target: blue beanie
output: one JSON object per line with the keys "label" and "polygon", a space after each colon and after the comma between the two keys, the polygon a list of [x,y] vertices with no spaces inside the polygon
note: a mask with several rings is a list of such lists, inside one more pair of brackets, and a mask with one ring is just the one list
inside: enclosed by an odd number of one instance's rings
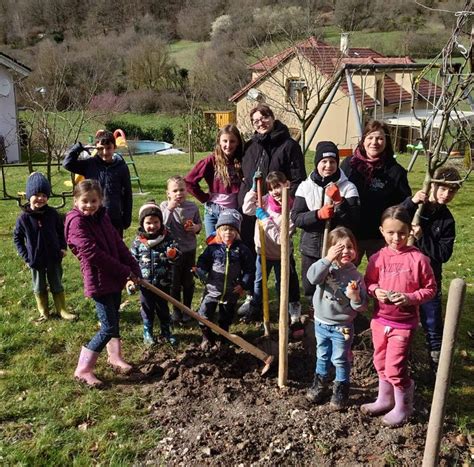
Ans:
{"label": "blue beanie", "polygon": [[51,186],[48,180],[42,173],[38,172],[32,172],[28,178],[26,185],[26,199],[28,199],[32,196],[38,193],[44,193],[49,199],[51,192]]}
{"label": "blue beanie", "polygon": [[242,217],[238,211],[234,209],[224,209],[219,215],[216,225],[216,229],[221,226],[226,225],[234,227],[240,233],[240,229]]}

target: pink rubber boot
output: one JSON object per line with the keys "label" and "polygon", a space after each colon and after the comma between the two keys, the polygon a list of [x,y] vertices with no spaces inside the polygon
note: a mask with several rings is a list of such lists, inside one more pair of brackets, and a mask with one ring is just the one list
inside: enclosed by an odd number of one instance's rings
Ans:
{"label": "pink rubber boot", "polygon": [[101,387],[103,384],[103,382],[97,378],[93,372],[95,366],[99,355],[99,353],[93,351],[86,348],[87,347],[82,347],[77,367],[74,374],[75,379],[86,384],[91,387]]}
{"label": "pink rubber boot", "polygon": [[123,360],[121,352],[121,342],[120,338],[112,338],[107,344],[106,348],[108,353],[108,362],[116,372],[123,374],[129,374],[133,370],[132,366]]}
{"label": "pink rubber boot", "polygon": [[384,380],[379,379],[378,394],[376,401],[372,403],[364,404],[361,406],[361,410],[364,414],[372,416],[380,415],[386,413],[392,409],[395,405],[394,396],[394,390],[392,385],[388,382]]}
{"label": "pink rubber boot", "polygon": [[384,416],[382,422],[385,426],[394,427],[399,427],[406,423],[406,422],[413,413],[414,386],[414,381],[410,379],[410,386],[407,388],[394,388],[395,406],[391,411]]}

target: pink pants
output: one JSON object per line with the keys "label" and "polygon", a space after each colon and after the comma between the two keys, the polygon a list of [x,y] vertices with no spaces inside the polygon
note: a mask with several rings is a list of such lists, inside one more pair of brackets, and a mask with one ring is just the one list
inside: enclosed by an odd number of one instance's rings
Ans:
{"label": "pink pants", "polygon": [[373,361],[379,377],[382,380],[390,382],[394,387],[405,388],[409,387],[411,383],[408,372],[408,358],[410,345],[415,333],[415,329],[396,329],[379,323],[375,320],[371,320],[372,337],[374,348],[374,354]]}

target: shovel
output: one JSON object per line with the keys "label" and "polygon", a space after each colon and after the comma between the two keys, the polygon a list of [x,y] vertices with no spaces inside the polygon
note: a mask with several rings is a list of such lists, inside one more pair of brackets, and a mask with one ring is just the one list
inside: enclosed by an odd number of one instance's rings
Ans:
{"label": "shovel", "polygon": [[260,374],[263,375],[269,370],[274,358],[272,355],[268,355],[262,350],[256,347],[237,335],[229,333],[214,323],[204,318],[177,300],[151,284],[147,281],[141,278],[139,285],[149,290],[169,302],[180,310],[230,341],[247,352],[264,362],[264,366]]}

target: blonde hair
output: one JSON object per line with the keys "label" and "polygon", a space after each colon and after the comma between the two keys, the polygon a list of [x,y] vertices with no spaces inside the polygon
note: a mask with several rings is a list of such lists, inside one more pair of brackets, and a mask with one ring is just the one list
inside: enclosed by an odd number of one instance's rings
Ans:
{"label": "blonde hair", "polygon": [[178,184],[181,183],[185,184],[185,182],[184,177],[183,177],[179,175],[177,175],[170,177],[167,181],[167,189],[169,185],[169,184],[173,182]]}
{"label": "blonde hair", "polygon": [[76,184],[73,191],[73,195],[74,199],[79,198],[83,194],[95,191],[102,200],[103,198],[103,193],[100,185],[98,181],[90,179],[86,179]]}
{"label": "blonde hair", "polygon": [[240,234],[238,230],[234,227],[230,225],[226,224],[223,224],[216,229],[216,236],[215,238],[217,243],[224,243],[224,241],[221,235],[222,229],[225,227],[229,227],[233,229],[236,233],[236,239],[239,239],[240,241]]}
{"label": "blonde hair", "polygon": [[[215,163],[215,175],[223,182],[225,187],[229,187],[232,183],[229,173],[228,166],[232,161],[236,172],[240,174],[241,163],[243,152],[243,141],[240,132],[236,126],[232,124],[228,124],[220,129],[217,135],[214,153]],[[232,156],[233,160],[229,161],[223,152],[220,145],[220,137],[224,134],[231,134],[237,138],[238,142],[237,148]]]}

